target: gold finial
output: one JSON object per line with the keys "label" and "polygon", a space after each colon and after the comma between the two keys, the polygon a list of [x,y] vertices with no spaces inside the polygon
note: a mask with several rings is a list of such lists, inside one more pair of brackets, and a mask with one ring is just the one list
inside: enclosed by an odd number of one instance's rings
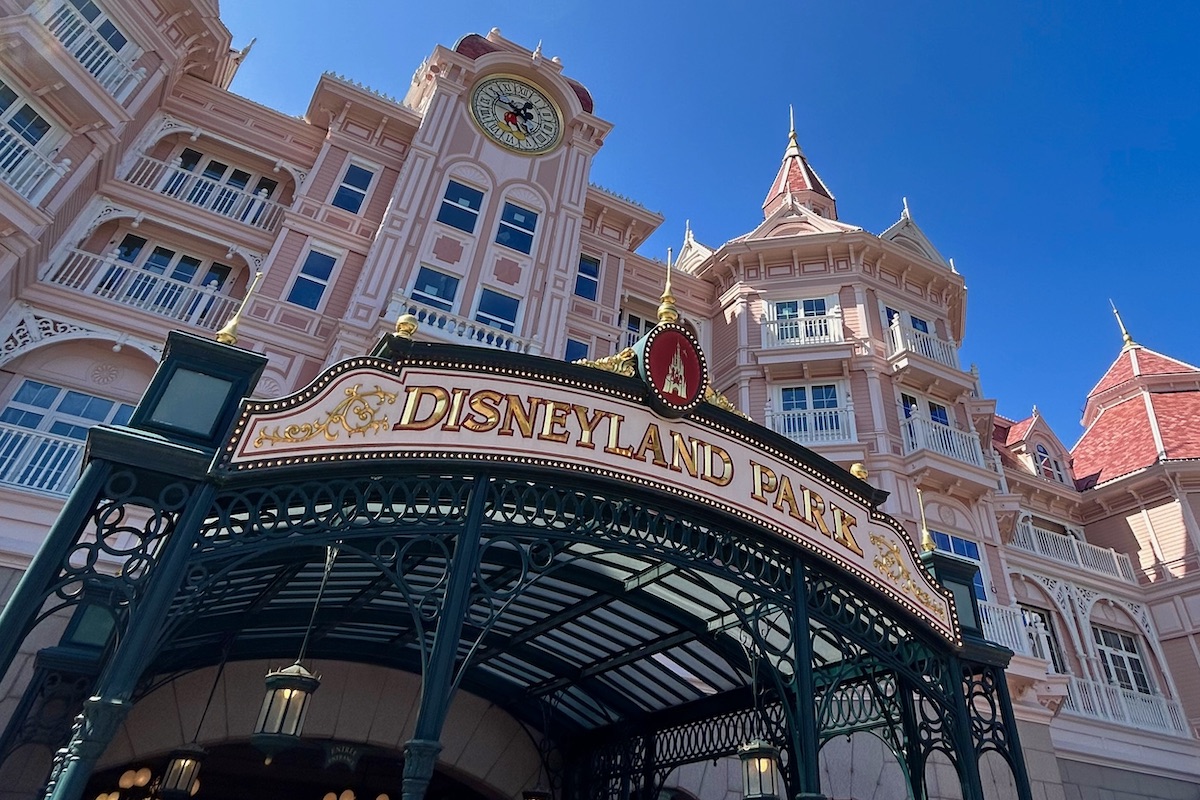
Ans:
{"label": "gold finial", "polygon": [[672,268],[670,262],[670,250],[668,254],[666,282],[659,307],[657,311],[660,324],[677,322],[680,317],[672,291],[671,276],[672,278]]}
{"label": "gold finial", "polygon": [[1123,342],[1123,349],[1135,346],[1136,344],[1125,327],[1114,302],[1110,298],[1110,305],[1116,318],[1119,327],[1122,334]]}
{"label": "gold finial", "polygon": [[398,318],[395,327],[395,333],[402,338],[412,340],[419,324],[418,318],[410,313],[405,313]]}
{"label": "gold finial", "polygon": [[849,470],[852,475],[857,478],[864,481],[868,478],[869,473],[865,466],[860,462],[856,462],[851,465]]}
{"label": "gold finial", "polygon": [[797,157],[803,155],[797,139],[794,122],[794,107],[789,103],[789,134],[788,147],[785,153],[785,159],[789,157]]}
{"label": "gold finial", "polygon": [[252,282],[235,313],[217,333],[214,338],[222,344],[237,345],[237,330],[240,319],[249,299],[253,294],[263,274],[259,269],[255,274]]}
{"label": "gold finial", "polygon": [[920,511],[921,521],[921,547],[924,552],[931,552],[937,550],[937,546],[927,526],[922,490],[916,487],[916,492]]}

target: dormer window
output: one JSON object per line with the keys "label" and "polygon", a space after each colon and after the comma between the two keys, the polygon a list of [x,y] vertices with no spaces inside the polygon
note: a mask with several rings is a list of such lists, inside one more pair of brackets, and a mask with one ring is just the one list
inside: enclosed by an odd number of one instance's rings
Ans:
{"label": "dormer window", "polygon": [[1035,448],[1035,458],[1038,472],[1042,477],[1066,484],[1067,480],[1066,473],[1059,459],[1052,457],[1044,445],[1038,444]]}

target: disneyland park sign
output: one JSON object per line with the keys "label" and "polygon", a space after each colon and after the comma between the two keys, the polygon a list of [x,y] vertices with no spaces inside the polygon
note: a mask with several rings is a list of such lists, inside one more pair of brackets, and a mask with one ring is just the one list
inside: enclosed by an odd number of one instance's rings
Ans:
{"label": "disneyland park sign", "polygon": [[947,592],[930,578],[905,530],[840,476],[838,468],[788,453],[800,449],[761,429],[731,419],[729,413],[692,413],[709,395],[705,362],[690,332],[675,325],[658,327],[629,353],[642,382],[534,357],[480,359],[481,349],[419,344],[400,362],[367,357],[340,362],[296,395],[273,401],[245,401],[231,439],[218,460],[221,468],[231,471],[364,460],[453,460],[561,469],[657,489],[737,516],[805,548],[857,575],[922,619],[950,641],[959,642],[956,612]]}

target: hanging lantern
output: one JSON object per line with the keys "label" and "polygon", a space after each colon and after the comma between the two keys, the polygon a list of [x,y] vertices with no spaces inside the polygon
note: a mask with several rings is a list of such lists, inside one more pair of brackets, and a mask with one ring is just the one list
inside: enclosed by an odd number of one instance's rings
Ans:
{"label": "hanging lantern", "polygon": [[738,755],[742,763],[743,789],[743,800],[779,800],[781,788],[779,761],[779,749],[762,740],[754,740],[738,748]]}
{"label": "hanging lantern", "polygon": [[173,752],[168,762],[159,787],[159,796],[161,800],[189,800],[193,788],[197,783],[202,761],[207,752],[197,744],[193,743]]}
{"label": "hanging lantern", "polygon": [[269,673],[266,677],[266,693],[255,730],[251,737],[252,744],[267,754],[269,763],[273,755],[297,744],[302,734],[305,717],[310,696],[320,686],[320,678],[308,671],[298,662],[286,668]]}

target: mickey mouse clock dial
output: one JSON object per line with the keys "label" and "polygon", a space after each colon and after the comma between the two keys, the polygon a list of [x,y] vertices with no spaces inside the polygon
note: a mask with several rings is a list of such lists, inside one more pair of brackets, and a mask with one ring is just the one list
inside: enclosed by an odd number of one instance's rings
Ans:
{"label": "mickey mouse clock dial", "polygon": [[481,80],[472,91],[470,107],[473,118],[482,131],[492,140],[504,148],[527,155],[543,154],[552,150],[561,142],[563,125],[561,113],[553,101],[537,86],[517,77],[508,75],[494,75]]}

